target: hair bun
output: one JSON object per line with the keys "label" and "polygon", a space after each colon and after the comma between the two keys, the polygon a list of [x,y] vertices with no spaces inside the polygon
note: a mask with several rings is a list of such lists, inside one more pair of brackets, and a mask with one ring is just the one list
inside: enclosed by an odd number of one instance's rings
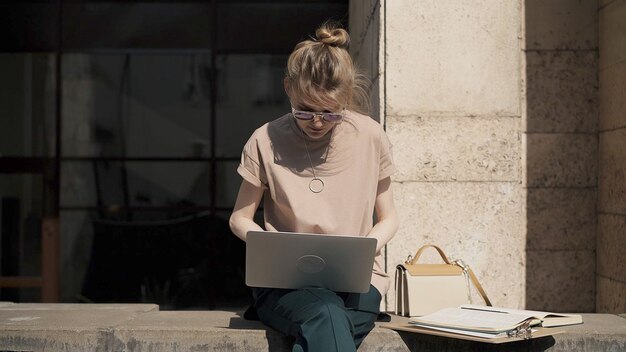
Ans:
{"label": "hair bun", "polygon": [[330,46],[343,48],[347,48],[350,40],[349,35],[345,29],[328,26],[324,26],[324,25],[318,29],[315,34],[318,41]]}

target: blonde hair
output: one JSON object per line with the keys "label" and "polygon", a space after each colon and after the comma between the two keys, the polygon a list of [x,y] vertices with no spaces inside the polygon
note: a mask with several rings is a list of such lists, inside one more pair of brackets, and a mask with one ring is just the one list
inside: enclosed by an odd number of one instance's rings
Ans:
{"label": "blonde hair", "polygon": [[294,107],[309,106],[326,107],[330,109],[340,109],[344,108],[366,114],[369,110],[369,101],[365,88],[367,81],[363,75],[356,68],[347,50],[350,39],[349,34],[335,23],[326,22],[315,31],[315,38],[298,43],[289,57],[286,72],[286,91]]}

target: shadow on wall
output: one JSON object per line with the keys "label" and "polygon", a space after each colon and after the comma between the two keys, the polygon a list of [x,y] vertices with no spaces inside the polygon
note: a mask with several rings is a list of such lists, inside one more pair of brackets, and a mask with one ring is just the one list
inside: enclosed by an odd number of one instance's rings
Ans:
{"label": "shadow on wall", "polygon": [[597,5],[595,1],[563,2],[524,1],[526,17],[525,45],[527,110],[525,131],[526,135],[527,179],[526,309],[568,312],[595,312],[595,252],[596,230],[598,90]]}

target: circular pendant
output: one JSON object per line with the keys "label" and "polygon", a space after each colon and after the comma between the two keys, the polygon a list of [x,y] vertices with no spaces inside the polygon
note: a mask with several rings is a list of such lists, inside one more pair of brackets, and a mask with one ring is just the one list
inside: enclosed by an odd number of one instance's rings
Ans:
{"label": "circular pendant", "polygon": [[309,185],[309,189],[314,193],[321,193],[324,188],[324,184],[322,180],[318,178],[314,178],[310,181]]}

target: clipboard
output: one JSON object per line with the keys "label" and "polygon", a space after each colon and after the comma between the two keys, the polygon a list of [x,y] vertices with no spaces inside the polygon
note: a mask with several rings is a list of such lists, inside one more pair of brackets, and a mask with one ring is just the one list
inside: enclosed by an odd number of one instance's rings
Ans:
{"label": "clipboard", "polygon": [[389,323],[379,324],[380,327],[399,331],[422,334],[439,336],[464,340],[482,342],[492,344],[499,344],[518,341],[521,341],[554,335],[564,333],[564,330],[555,330],[551,328],[536,327],[536,331],[533,331],[532,336],[528,338],[518,337],[505,337],[487,338],[465,335],[429,329],[415,326],[410,324]]}

